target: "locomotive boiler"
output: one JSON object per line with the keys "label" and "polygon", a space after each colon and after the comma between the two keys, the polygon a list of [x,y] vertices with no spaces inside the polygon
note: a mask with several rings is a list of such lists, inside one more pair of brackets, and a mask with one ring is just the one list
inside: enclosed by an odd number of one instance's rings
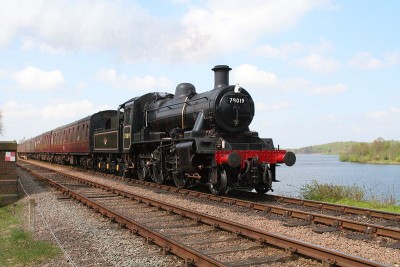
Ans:
{"label": "locomotive boiler", "polygon": [[175,128],[187,131],[200,131],[214,129],[219,132],[234,133],[247,132],[254,115],[254,103],[249,93],[245,90],[238,86],[229,86],[229,78],[228,73],[230,68],[226,66],[217,66],[213,69],[215,73],[215,85],[213,90],[199,94],[197,94],[194,86],[189,83],[182,83],[177,86],[174,96],[168,99],[157,101],[148,105],[147,110],[147,116],[148,124],[154,131],[169,131]]}
{"label": "locomotive boiler", "polygon": [[259,193],[263,194],[272,189],[272,182],[276,181],[276,166],[282,163],[292,167],[296,160],[294,153],[284,150],[276,149],[271,138],[260,138],[257,133],[249,128],[255,114],[255,103],[248,91],[238,85],[229,85],[229,67],[225,65],[214,66],[214,89],[197,94],[195,86],[190,83],[182,83],[177,86],[174,94],[154,92],[133,98],[121,104],[117,110],[102,111],[72,123],[62,126],[19,144],[18,153],[27,157],[67,164],[81,165],[85,167],[155,182],[161,184],[172,180],[179,189],[200,184],[208,185],[211,193],[217,195],[225,194],[232,189],[255,190]]}

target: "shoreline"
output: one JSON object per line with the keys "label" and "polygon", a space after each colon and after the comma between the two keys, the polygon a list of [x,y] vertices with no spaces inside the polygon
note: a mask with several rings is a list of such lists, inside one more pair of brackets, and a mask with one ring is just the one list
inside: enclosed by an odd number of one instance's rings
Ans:
{"label": "shoreline", "polygon": [[367,164],[384,165],[400,165],[400,162],[392,161],[387,161],[389,162],[383,161],[365,161],[367,162],[359,161],[346,161],[340,160],[340,155],[336,154],[318,153],[298,153],[298,155],[334,155],[339,157],[339,162],[357,163],[362,164]]}
{"label": "shoreline", "polygon": [[339,162],[357,163],[360,164],[366,164],[383,165],[400,165],[400,162],[390,162],[374,161],[368,161],[364,162],[358,161],[341,161],[339,158]]}

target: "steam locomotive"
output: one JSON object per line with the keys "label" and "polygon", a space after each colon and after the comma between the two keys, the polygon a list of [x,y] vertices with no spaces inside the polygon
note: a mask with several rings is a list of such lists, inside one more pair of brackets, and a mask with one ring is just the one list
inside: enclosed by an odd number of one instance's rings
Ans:
{"label": "steam locomotive", "polygon": [[175,94],[153,92],[131,99],[120,105],[117,110],[102,111],[67,125],[60,127],[18,144],[18,151],[21,156],[65,164],[72,164],[127,176],[134,176],[141,180],[152,180],[160,185],[172,180],[179,189],[199,184],[206,184],[213,195],[225,194],[232,189],[255,190],[262,195],[272,189],[272,182],[276,181],[276,166],[282,162],[291,167],[297,159],[293,153],[275,148],[272,139],[258,137],[258,132],[250,131],[249,126],[254,117],[255,107],[252,97],[246,90],[238,85],[229,85],[229,66],[219,65],[213,68],[215,84],[212,90],[202,93],[197,93],[195,87],[189,83],[181,83],[176,88]]}

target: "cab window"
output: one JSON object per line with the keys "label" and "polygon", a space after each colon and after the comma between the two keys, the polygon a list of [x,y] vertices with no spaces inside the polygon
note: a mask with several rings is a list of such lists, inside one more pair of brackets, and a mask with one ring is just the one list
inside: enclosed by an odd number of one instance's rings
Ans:
{"label": "cab window", "polygon": [[124,124],[131,124],[131,108],[127,108],[126,110],[125,108],[124,115]]}

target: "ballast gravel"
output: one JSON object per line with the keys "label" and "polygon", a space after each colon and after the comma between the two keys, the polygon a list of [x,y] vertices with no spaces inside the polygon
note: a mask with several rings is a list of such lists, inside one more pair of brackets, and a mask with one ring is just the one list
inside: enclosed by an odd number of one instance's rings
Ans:
{"label": "ballast gravel", "polygon": [[[182,261],[174,255],[169,255],[165,256],[160,253],[160,249],[155,245],[150,245],[146,243],[144,238],[135,235],[125,228],[120,228],[117,224],[113,223],[108,219],[73,200],[63,198],[57,191],[36,181],[24,171],[18,170],[17,172],[20,180],[24,188],[31,198],[34,198],[36,203],[35,211],[34,238],[41,240],[47,240],[57,245],[55,240],[50,231],[54,233],[65,252],[66,256],[62,253],[56,258],[48,262],[44,262],[36,265],[50,267],[79,266],[182,266]],[[25,195],[20,201],[26,210],[25,215],[26,228],[29,228],[28,221],[28,206],[29,198]],[[67,261],[69,257],[72,261]]]}
{"label": "ballast gravel", "polygon": [[[265,230],[277,234],[282,235],[346,253],[381,263],[396,267],[400,267],[400,250],[388,248],[380,247],[379,243],[387,242],[386,238],[374,238],[377,240],[367,241],[352,240],[347,238],[341,233],[330,233],[318,234],[313,232],[311,227],[286,227],[282,225],[282,222],[268,219],[263,213],[231,205],[218,203],[214,202],[176,194],[157,189],[147,188],[119,180],[106,178],[96,175],[68,170],[74,175],[121,189],[130,192],[153,198],[162,199],[162,201],[231,221]],[[123,262],[122,258],[144,253],[139,251],[144,247],[147,247],[142,244],[132,246],[139,250],[127,252],[118,250],[121,246],[121,242],[126,242],[130,244],[143,242],[141,238],[136,237],[130,234],[125,230],[117,229],[118,227],[104,219],[99,223],[101,216],[91,212],[87,213],[87,208],[72,201],[68,202],[57,201],[55,196],[48,193],[46,193],[42,201],[45,202],[51,200],[56,203],[59,210],[53,215],[57,220],[56,225],[60,227],[64,224],[63,220],[76,225],[85,235],[90,232],[93,237],[98,238],[103,241],[101,246],[92,245],[94,253],[100,254],[103,261],[116,266],[153,266],[172,265],[177,264],[174,258],[170,257],[165,263],[157,264],[160,258],[158,257],[142,264],[132,265],[131,261]],[[86,214],[86,220],[90,221],[89,225],[81,226],[81,219],[69,219],[79,213]],[[104,233],[103,229],[114,229],[117,233],[110,242]],[[43,203],[43,208],[48,212],[55,213],[50,209],[56,209],[50,204],[48,205]],[[66,171],[62,166],[51,165],[51,167],[59,170]],[[120,235],[118,239],[118,234],[122,234],[126,232],[126,239]],[[63,207],[58,207],[58,205],[66,205]],[[72,235],[66,231],[66,235]],[[125,263],[119,265],[119,261]],[[98,266],[93,262],[93,266]],[[158,250],[154,247],[154,251]],[[72,223],[75,221],[79,223]],[[139,260],[145,260],[141,258]]]}

